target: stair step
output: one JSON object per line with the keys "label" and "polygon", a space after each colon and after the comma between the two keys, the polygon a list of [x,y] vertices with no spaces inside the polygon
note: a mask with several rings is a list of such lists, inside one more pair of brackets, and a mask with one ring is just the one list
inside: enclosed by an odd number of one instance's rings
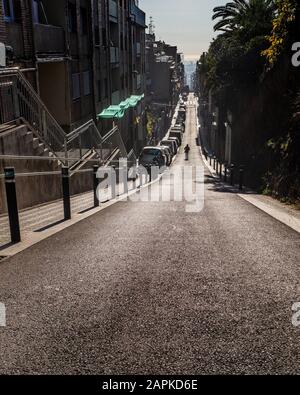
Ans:
{"label": "stair step", "polygon": [[43,143],[40,143],[35,149],[35,154],[36,152],[37,156],[41,156],[44,152],[45,147]]}
{"label": "stair step", "polygon": [[13,126],[9,126],[3,127],[0,129],[0,133],[3,133],[11,131],[14,129],[15,129],[16,126],[15,125]]}
{"label": "stair step", "polygon": [[28,132],[28,130],[26,126],[21,126],[19,127],[20,133],[19,131],[20,135],[21,136],[26,136],[26,135]]}
{"label": "stair step", "polygon": [[17,126],[16,122],[6,122],[8,123],[1,124],[0,127],[0,133],[5,131],[10,130],[16,127]]}
{"label": "stair step", "polygon": [[25,136],[27,144],[28,143],[33,141],[33,133],[31,132],[27,132]]}
{"label": "stair step", "polygon": [[34,149],[39,147],[39,139],[35,137],[33,139],[33,147]]}

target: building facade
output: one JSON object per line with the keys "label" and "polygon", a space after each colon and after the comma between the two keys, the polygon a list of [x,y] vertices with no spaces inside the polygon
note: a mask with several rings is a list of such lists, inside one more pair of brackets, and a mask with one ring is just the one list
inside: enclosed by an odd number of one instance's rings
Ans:
{"label": "building facade", "polygon": [[[70,132],[91,119],[95,121],[103,136],[117,122],[127,150],[134,148],[138,150],[145,139],[145,116],[143,99],[136,107],[130,108],[121,119],[103,119],[98,115],[112,105],[118,105],[132,96],[145,94],[145,14],[138,6],[137,0],[1,0],[0,5],[0,42],[6,45],[6,67],[19,67],[32,85],[54,118],[66,132]],[[1,119],[2,124],[10,119]]]}
{"label": "building facade", "polygon": [[148,115],[148,123],[150,117],[153,128],[151,132],[148,128],[148,133],[152,135],[154,140],[158,140],[166,134],[171,122],[175,108],[178,102],[179,96],[184,86],[184,68],[182,56],[178,51],[176,46],[172,46],[160,41],[156,41],[154,34],[148,34],[146,38],[146,63],[147,67],[146,74],[146,88]]}

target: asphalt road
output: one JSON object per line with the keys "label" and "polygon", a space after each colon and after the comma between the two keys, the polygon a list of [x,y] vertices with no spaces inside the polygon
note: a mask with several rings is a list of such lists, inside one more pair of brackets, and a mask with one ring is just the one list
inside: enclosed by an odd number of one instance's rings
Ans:
{"label": "asphalt road", "polygon": [[[292,305],[300,300],[300,239],[299,234],[265,214],[215,182],[206,169],[205,186],[205,207],[200,213],[186,213],[186,202],[125,202],[119,203],[0,264],[0,302],[5,303],[7,310],[7,328],[0,328],[0,373],[45,374],[199,374],[300,373],[300,329],[292,326]],[[196,108],[192,103],[188,109],[187,129],[184,140],[192,145],[190,163],[202,164],[196,143]],[[176,160],[176,164],[184,164],[182,152]]]}

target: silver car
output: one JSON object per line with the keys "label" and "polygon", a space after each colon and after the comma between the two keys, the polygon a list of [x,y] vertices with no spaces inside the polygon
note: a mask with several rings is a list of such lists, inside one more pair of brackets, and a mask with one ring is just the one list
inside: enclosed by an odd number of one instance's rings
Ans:
{"label": "silver car", "polygon": [[168,166],[170,166],[172,164],[172,160],[173,156],[169,147],[167,146],[162,146],[161,144],[160,148],[162,148],[165,154],[167,159],[166,164]]}

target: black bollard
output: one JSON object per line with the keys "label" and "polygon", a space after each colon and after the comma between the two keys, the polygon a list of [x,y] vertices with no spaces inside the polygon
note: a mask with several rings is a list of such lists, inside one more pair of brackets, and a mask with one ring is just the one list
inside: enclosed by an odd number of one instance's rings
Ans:
{"label": "black bollard", "polygon": [[70,195],[69,176],[69,167],[63,166],[62,169],[62,185],[63,197],[64,215],[64,219],[66,220],[70,220],[71,218],[71,206]]}
{"label": "black bollard", "polygon": [[100,203],[97,195],[97,191],[99,184],[99,179],[97,177],[97,173],[99,169],[99,167],[98,165],[94,165],[93,168],[93,183],[94,201],[94,206],[95,208],[100,206]]}
{"label": "black bollard", "polygon": [[138,176],[138,161],[136,161],[135,166],[135,168],[133,176],[134,176],[133,181],[133,190],[137,189],[136,188],[136,184]]}
{"label": "black bollard", "polygon": [[235,167],[236,166],[232,165],[230,167],[230,182],[231,186],[234,186],[234,175]]}
{"label": "black bollard", "polygon": [[7,205],[9,220],[11,238],[11,242],[14,244],[21,242],[20,226],[19,221],[18,209],[17,200],[16,187],[15,174],[15,170],[12,166],[8,168],[4,168],[5,178],[6,195],[7,201]]}
{"label": "black bollard", "polygon": [[244,182],[244,166],[240,166],[239,171],[239,190],[241,191],[243,190]]}
{"label": "black bollard", "polygon": [[221,180],[222,180],[222,176],[223,164],[221,160],[220,162],[220,171],[219,175]]}
{"label": "black bollard", "polygon": [[117,195],[116,190],[116,186],[117,176],[116,169],[116,165],[112,165],[111,167],[112,171],[111,182],[112,180],[111,191],[111,198],[112,200],[116,199]]}
{"label": "black bollard", "polygon": [[226,162],[224,165],[224,182],[227,182],[227,172],[228,166]]}
{"label": "black bollard", "polygon": [[148,170],[149,178],[149,183],[153,182],[152,181],[152,169],[151,166]]}

